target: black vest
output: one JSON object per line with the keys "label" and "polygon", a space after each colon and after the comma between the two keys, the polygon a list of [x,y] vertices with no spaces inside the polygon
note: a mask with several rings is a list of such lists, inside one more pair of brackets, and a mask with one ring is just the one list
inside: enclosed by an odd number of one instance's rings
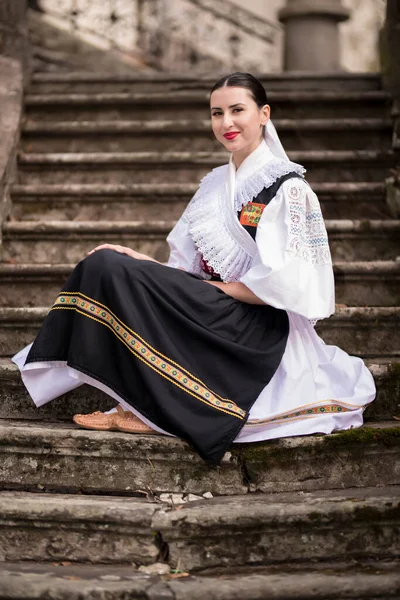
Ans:
{"label": "black vest", "polygon": [[[253,239],[255,239],[258,223],[261,217],[263,210],[276,195],[281,185],[287,180],[293,178],[305,179],[302,176],[295,172],[291,172],[279,178],[269,187],[264,189],[250,202],[241,209],[238,213],[238,218],[242,226],[246,229]],[[219,275],[215,274],[211,277],[211,281],[222,281]]]}
{"label": "black vest", "polygon": [[242,210],[238,212],[238,217],[243,227],[246,229],[253,239],[255,239],[258,223],[261,217],[263,210],[276,195],[281,185],[287,180],[295,177],[303,179],[303,177],[295,172],[291,172],[279,178],[269,187],[262,190],[252,201],[242,208]]}

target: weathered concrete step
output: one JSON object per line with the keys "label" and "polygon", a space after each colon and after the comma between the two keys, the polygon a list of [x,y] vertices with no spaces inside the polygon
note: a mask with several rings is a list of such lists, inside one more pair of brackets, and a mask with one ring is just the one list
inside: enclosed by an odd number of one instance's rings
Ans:
{"label": "weathered concrete step", "polygon": [[400,306],[400,260],[392,261],[350,262],[338,262],[334,264],[335,282],[336,301],[341,304],[352,306]]}
{"label": "weathered concrete step", "polygon": [[[27,120],[24,125],[21,146],[25,152],[68,152],[161,151],[184,151],[190,148],[194,151],[212,151],[221,147],[211,132],[211,122],[207,120],[181,120],[119,121],[35,121]],[[393,125],[390,118],[362,119],[347,118],[345,119],[279,119],[274,122],[286,150],[338,150],[361,149],[365,150],[390,149]]]}
{"label": "weathered concrete step", "polygon": [[159,505],[133,498],[90,497],[66,495],[55,496],[14,492],[0,492],[0,555],[3,561],[22,561],[26,560],[51,561],[57,560],[102,563],[128,563],[149,564],[155,562],[159,553],[151,527],[152,516]]}
{"label": "weathered concrete step", "polygon": [[400,307],[346,307],[338,310],[333,316],[318,323],[316,329],[327,344],[337,345],[351,354],[357,354],[364,357],[385,356],[400,356],[399,338],[395,333],[400,323]]}
{"label": "weathered concrete step", "polygon": [[54,222],[25,222],[9,222],[4,225],[4,244],[3,261],[47,263],[50,261],[54,263],[71,263],[75,264],[85,256],[92,249],[101,243],[117,243],[132,247],[139,251],[152,256],[161,262],[166,262],[169,253],[165,238],[174,225],[174,221],[136,222],[127,223],[117,222],[68,222],[64,221]]}
{"label": "weathered concrete step", "polygon": [[[19,164],[18,182],[23,184],[75,183],[153,183],[185,183],[189,181],[198,180],[212,168],[227,163],[227,152],[191,152],[103,152],[85,153],[19,153]],[[369,150],[344,150],[342,151],[309,151],[289,152],[289,157],[294,161],[304,165],[308,171],[307,177],[310,182],[357,181],[382,181],[389,173],[390,167],[394,165],[394,155],[392,151]]]}
{"label": "weathered concrete step", "polygon": [[322,566],[314,563],[288,564],[241,570],[236,568],[234,573],[221,570],[211,576],[195,575],[174,579],[174,576],[152,577],[126,566],[104,565],[69,565],[59,566],[37,563],[3,563],[0,567],[0,600],[98,600],[103,597],[110,600],[263,600],[270,598],[276,600],[386,600],[398,598],[400,586],[400,564],[398,560],[388,561],[369,561],[364,564],[350,565],[337,562]]}
{"label": "weathered concrete step", "polygon": [[170,564],[189,570],[207,567],[264,564],[288,561],[347,559],[373,557],[397,558],[400,553],[400,487],[393,486],[389,488],[377,488],[309,493],[247,497],[244,502],[242,498],[228,498],[210,500],[204,510],[204,503],[191,503],[176,511],[159,510],[154,514],[153,525],[168,545]]}
{"label": "weathered concrete step", "polygon": [[284,561],[317,561],[365,559],[398,559],[400,554],[400,485],[384,488],[371,488],[260,495],[217,498],[184,504],[179,510],[158,504],[120,497],[59,495],[12,492],[0,492],[0,552],[5,562],[18,560],[148,564],[155,561],[158,555],[157,540],[162,541],[170,565],[188,571],[211,568],[280,563]]}
{"label": "weathered concrete step", "polygon": [[[151,255],[161,262],[166,261],[169,253],[165,240],[175,221],[152,220],[148,221],[31,221],[10,221],[3,225],[3,258],[4,262],[67,263],[75,263],[82,259],[93,247],[102,243],[115,243],[129,246],[141,252]],[[347,261],[393,260],[397,257],[400,226],[400,220],[325,220],[334,262]]]}
{"label": "weathered concrete step", "polygon": [[[216,77],[204,76],[193,78],[184,74],[159,72],[123,74],[107,73],[73,72],[60,72],[56,73],[38,72],[33,74],[31,82],[30,92],[36,94],[68,92],[81,93],[125,92],[144,91],[175,92],[185,90],[211,90],[216,81]],[[312,73],[306,72],[296,73],[265,74],[259,74],[258,77],[268,91],[285,90],[293,89],[297,91],[312,90],[320,91],[324,89],[328,90],[367,91],[382,89],[382,81],[380,73]]]}
{"label": "weathered concrete step", "polygon": [[[2,400],[0,404],[0,418],[5,419],[53,421],[61,422],[70,421],[75,413],[88,413],[98,410],[107,410],[115,406],[115,402],[105,394],[89,386],[84,385],[42,407],[38,410],[30,399],[23,384],[17,367],[7,358],[0,359],[0,396]],[[377,398],[366,409],[364,416],[367,422],[376,421],[390,421],[395,416],[400,416],[400,361],[395,357],[370,359],[366,362],[374,378],[377,389]],[[175,483],[179,486],[179,480]]]}
{"label": "weathered concrete step", "polygon": [[[144,91],[137,91],[82,93],[62,93],[28,94],[25,98],[26,113],[31,120],[45,119],[49,121],[69,120],[152,119],[162,114],[165,119],[180,117],[192,119],[196,118],[209,119],[209,89],[204,90]],[[272,118],[340,118],[344,117],[377,118],[390,115],[392,100],[389,94],[380,90],[323,90],[318,89],[307,91],[292,90],[272,91],[267,96],[272,109]]]}
{"label": "weathered concrete step", "polygon": [[[179,217],[198,188],[198,182],[182,184],[101,184],[64,184],[44,185],[39,183],[35,185],[14,185],[12,189],[12,220],[67,220],[71,221],[94,220],[148,220],[152,218],[155,208],[159,218],[173,219]],[[385,199],[386,191],[385,184],[380,182],[370,182],[334,183],[315,182],[312,187],[318,195],[325,218],[331,219],[346,218],[383,218],[389,216]]]}
{"label": "weathered concrete step", "polygon": [[[398,337],[394,334],[400,323],[400,307],[381,307],[361,308],[363,307],[339,308],[333,317],[318,322],[317,330],[326,343],[340,346],[347,352],[365,357],[380,357],[400,356]],[[49,309],[42,307],[0,308],[0,356],[11,356],[22,347],[32,341]]]}
{"label": "weathered concrete step", "polygon": [[384,423],[371,423],[359,429],[325,436],[311,436],[288,438],[254,444],[234,444],[226,454],[219,468],[208,467],[183,440],[162,436],[143,436],[112,432],[86,431],[69,424],[0,420],[0,490],[11,490],[126,495],[138,495],[150,490],[155,497],[162,493],[189,494],[201,495],[208,493],[225,496],[243,494],[250,492],[286,492],[400,485],[400,424],[396,421]]}
{"label": "weathered concrete step", "polygon": [[[400,260],[395,261],[343,262],[334,264],[337,303],[352,306],[400,306]],[[51,305],[74,266],[73,264],[42,264],[0,263],[0,306],[21,306],[21,298],[24,298],[24,306],[44,306]]]}

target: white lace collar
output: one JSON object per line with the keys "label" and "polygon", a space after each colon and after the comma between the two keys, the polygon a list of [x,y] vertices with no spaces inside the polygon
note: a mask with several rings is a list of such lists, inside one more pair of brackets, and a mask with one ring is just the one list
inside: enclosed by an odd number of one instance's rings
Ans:
{"label": "white lace collar", "polygon": [[[305,169],[300,165],[284,159],[278,158],[274,156],[264,140],[263,140],[255,151],[247,157],[236,171],[235,180],[234,205],[236,212],[240,211],[241,209],[264,189],[270,187],[279,178],[292,172],[302,175],[305,173]],[[232,157],[230,162],[234,168]]]}
{"label": "white lace collar", "polygon": [[198,250],[210,266],[225,282],[236,281],[249,269],[256,252],[256,243],[246,230],[241,226],[236,213],[264,189],[269,187],[279,178],[291,172],[295,172],[302,175],[305,171],[302,166],[284,159],[276,158],[263,140],[255,151],[247,157],[236,171],[232,158],[228,164],[214,169],[202,181],[198,191],[187,208],[185,215],[189,222],[189,230]]}

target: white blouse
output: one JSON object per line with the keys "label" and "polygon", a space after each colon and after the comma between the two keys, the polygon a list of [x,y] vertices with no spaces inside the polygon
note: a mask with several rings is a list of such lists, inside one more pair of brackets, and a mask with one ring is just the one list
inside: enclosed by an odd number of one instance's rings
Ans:
{"label": "white blouse", "polygon": [[263,189],[271,186],[277,179],[291,172],[303,174],[304,168],[287,160],[276,158],[263,141],[236,171],[233,162],[213,170],[202,181],[198,190],[167,239],[171,250],[168,266],[179,267],[205,278],[209,277],[201,268],[202,257],[224,282],[240,281],[267,304],[295,313],[313,321],[330,316],[335,310],[333,269],[325,225],[317,197],[305,180],[297,177],[285,181],[275,196],[263,211],[254,240],[240,223],[237,214],[242,207],[253,200]]}

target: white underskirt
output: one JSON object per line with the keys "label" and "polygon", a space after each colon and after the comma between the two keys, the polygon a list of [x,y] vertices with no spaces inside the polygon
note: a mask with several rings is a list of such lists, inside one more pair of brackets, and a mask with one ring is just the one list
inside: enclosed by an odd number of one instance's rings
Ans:
{"label": "white underskirt", "polygon": [[[363,410],[375,398],[375,385],[371,374],[361,359],[350,356],[335,346],[328,346],[320,339],[308,319],[289,312],[290,330],[286,349],[280,365],[272,379],[262,392],[251,409],[248,421],[234,442],[252,442],[283,437],[322,433],[359,427],[363,422]],[[12,358],[21,371],[22,379],[35,405],[39,407],[85,383],[97,388],[108,394],[126,410],[130,410],[148,425],[160,433],[169,434],[150,422],[106,385],[70,367],[63,361],[39,362],[24,364],[31,346],[27,346]],[[314,409],[318,407],[326,408],[324,413],[302,414],[308,409]],[[343,412],[328,412],[333,405],[342,407]]]}

